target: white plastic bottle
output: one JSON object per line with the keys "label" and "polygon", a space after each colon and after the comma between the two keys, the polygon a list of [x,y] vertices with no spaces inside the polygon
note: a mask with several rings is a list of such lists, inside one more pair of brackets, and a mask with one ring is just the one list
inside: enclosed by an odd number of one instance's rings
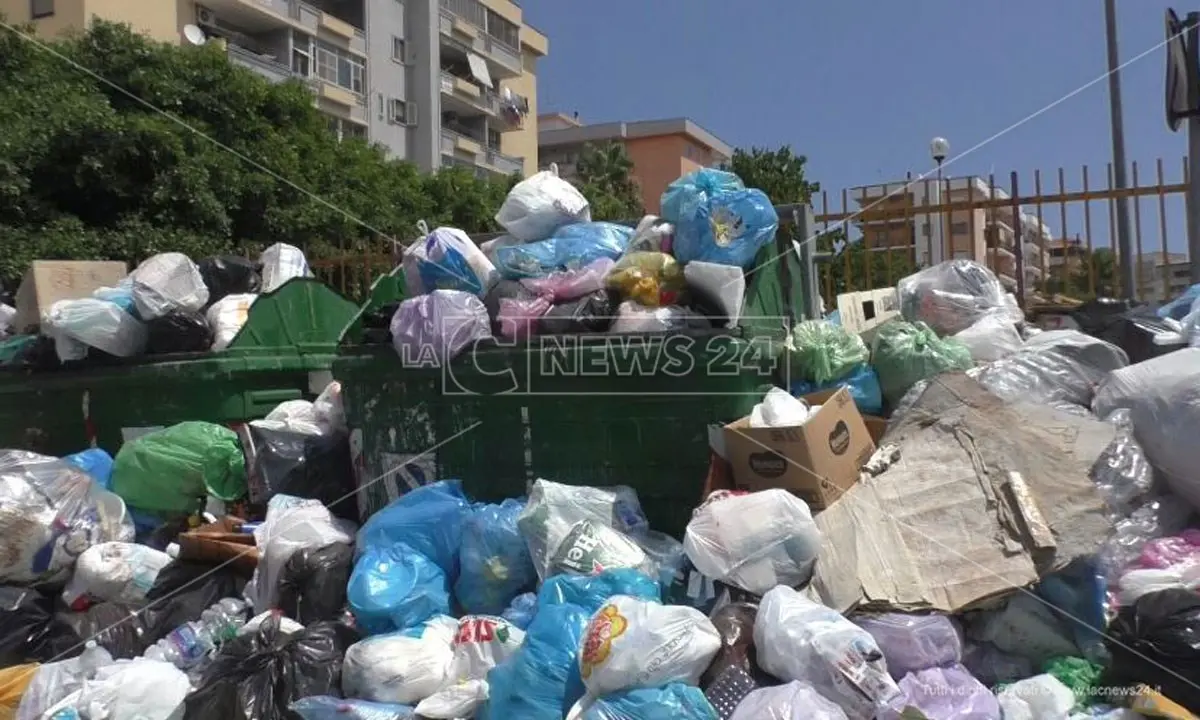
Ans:
{"label": "white plastic bottle", "polygon": [[186,623],[178,627],[145,652],[144,658],[168,662],[181,669],[189,668],[200,663],[211,650],[237,635],[238,629],[244,621],[248,606],[243,600],[226,597],[204,611],[199,620]]}

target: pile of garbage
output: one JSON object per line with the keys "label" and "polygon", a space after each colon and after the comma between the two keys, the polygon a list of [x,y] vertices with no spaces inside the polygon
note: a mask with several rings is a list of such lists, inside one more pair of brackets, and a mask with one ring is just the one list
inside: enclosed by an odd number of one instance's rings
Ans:
{"label": "pile of garbage", "polygon": [[[17,294],[17,307],[0,304],[0,365],[19,365],[36,369],[97,363],[136,356],[219,351],[227,348],[247,321],[251,307],[260,294],[273,292],[291,278],[312,276],[305,256],[300,249],[280,242],[266,249],[257,263],[237,256],[212,257],[195,262],[182,253],[162,253],[150,257],[112,287],[98,287],[86,297],[65,297],[44,308],[30,308],[23,314],[20,302],[37,303],[36,293]],[[20,317],[32,309],[40,320],[35,327],[17,327]]]}
{"label": "pile of garbage", "polygon": [[759,190],[747,189],[736,175],[715,169],[700,169],[673,182],[662,196],[663,217],[645,216],[636,228],[592,220],[587,199],[552,167],[516,184],[495,217],[507,234],[478,246],[463,231],[445,226],[428,232],[407,249],[402,267],[407,299],[376,313],[372,322],[395,347],[406,367],[441,365],[477,341],[495,338],[514,340],[537,334],[653,333],[735,327],[741,316],[748,271],[760,250],[774,239],[779,220],[767,196]]}

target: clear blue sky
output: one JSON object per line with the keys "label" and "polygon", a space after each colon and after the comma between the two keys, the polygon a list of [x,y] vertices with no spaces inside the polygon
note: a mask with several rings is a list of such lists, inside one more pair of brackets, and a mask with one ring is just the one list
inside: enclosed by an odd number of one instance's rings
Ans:
{"label": "clear blue sky", "polygon": [[[539,66],[539,109],[578,112],[586,122],[688,116],[733,146],[790,146],[809,158],[809,174],[829,190],[896,179],[929,170],[928,140],[938,134],[950,139],[954,156],[1104,74],[1106,67],[1103,4],[1100,0],[747,0],[732,2],[709,0],[521,0],[526,18],[550,38],[550,54]],[[1056,188],[1058,167],[1066,168],[1068,191],[1080,189],[1080,165],[1089,164],[1093,186],[1104,179],[1111,152],[1107,83],[1102,81],[947,167],[947,174],[976,174],[1020,172],[1023,191],[1032,190],[1033,169],[1041,169],[1047,192]],[[1160,48],[1122,71],[1128,158],[1137,161],[1143,182],[1153,182],[1155,159],[1163,157],[1168,183],[1181,180],[1186,134],[1169,134],[1163,118],[1164,50]],[[1121,61],[1129,60],[1163,41],[1163,0],[1117,0]],[[1157,201],[1142,201],[1143,242],[1147,249],[1159,247]],[[1182,250],[1182,197],[1168,209],[1170,250]],[[1096,244],[1107,244],[1107,206],[1092,205]],[[1072,208],[1067,233],[1082,232],[1082,208]],[[1060,233],[1058,206],[1045,209],[1045,221]],[[1200,6],[1174,5],[1181,15]]]}

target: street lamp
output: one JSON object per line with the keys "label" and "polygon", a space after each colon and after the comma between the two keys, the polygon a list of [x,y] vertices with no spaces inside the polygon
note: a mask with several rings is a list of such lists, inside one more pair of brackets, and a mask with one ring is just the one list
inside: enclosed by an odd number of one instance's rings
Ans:
{"label": "street lamp", "polygon": [[934,137],[930,142],[930,154],[937,164],[939,173],[944,160],[949,153],[950,147],[949,141],[942,137]]}
{"label": "street lamp", "polygon": [[[942,186],[943,182],[942,171],[942,165],[950,150],[950,144],[946,138],[938,136],[930,140],[930,153],[937,165],[936,176],[936,186],[937,190],[934,196],[934,204],[941,206]],[[931,239],[931,243],[936,239],[937,253],[930,249],[930,257],[934,263],[947,259],[940,256],[945,249],[945,219],[943,213],[939,209],[936,223],[937,231]]]}

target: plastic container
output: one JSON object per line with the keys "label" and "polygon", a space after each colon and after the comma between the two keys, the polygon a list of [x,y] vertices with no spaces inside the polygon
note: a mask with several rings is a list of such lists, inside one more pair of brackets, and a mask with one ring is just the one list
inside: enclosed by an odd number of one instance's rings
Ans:
{"label": "plastic container", "polygon": [[168,662],[181,669],[189,668],[201,663],[211,650],[236,636],[241,625],[245,622],[248,606],[245,601],[226,597],[201,613],[199,620],[186,623],[180,626],[145,651],[144,658]]}

